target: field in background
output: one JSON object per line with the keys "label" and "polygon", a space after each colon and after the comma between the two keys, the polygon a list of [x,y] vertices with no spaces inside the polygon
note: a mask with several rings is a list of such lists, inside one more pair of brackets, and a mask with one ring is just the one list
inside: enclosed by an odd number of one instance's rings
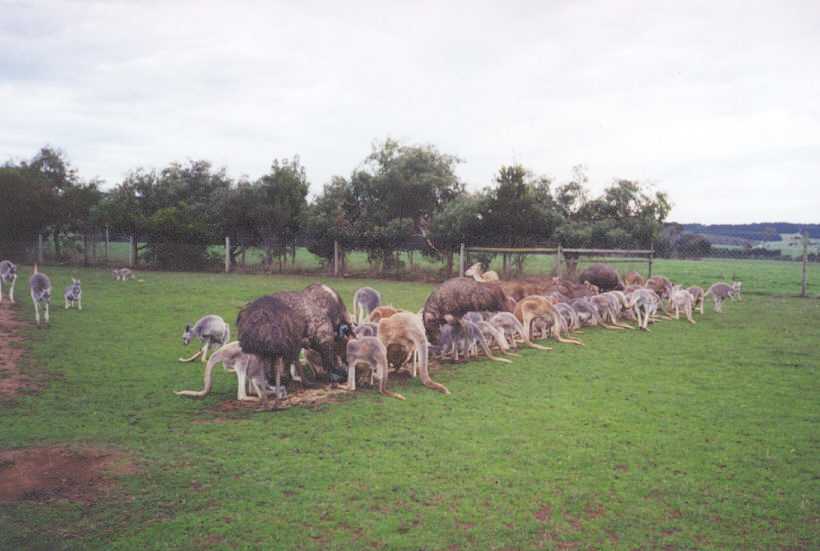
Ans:
{"label": "field in background", "polygon": [[[220,314],[232,324],[240,306],[263,293],[304,287],[313,277],[142,272],[139,281],[115,283],[107,271],[48,267],[57,290],[75,273],[83,279],[85,311],[55,309],[50,330],[29,329],[32,365],[47,369],[51,379],[43,393],[0,405],[0,448],[51,444],[88,444],[119,448],[137,460],[141,472],[124,477],[108,499],[90,506],[67,502],[0,504],[0,549],[120,549],[241,548],[313,549],[692,548],[815,548],[820,543],[817,423],[820,413],[817,373],[820,301],[760,295],[793,290],[779,263],[753,262],[754,270],[734,261],[670,262],[658,270],[691,285],[737,276],[745,281],[746,301],[728,304],[724,316],[709,311],[694,327],[682,322],[659,322],[650,333],[586,330],[584,348],[557,345],[554,352],[525,351],[511,366],[482,361],[436,369],[432,376],[453,391],[447,397],[402,378],[389,384],[408,398],[403,403],[363,389],[341,403],[269,413],[219,410],[219,405],[236,397],[234,376],[218,371],[213,394],[202,402],[178,397],[171,390],[200,387],[201,366],[175,362],[186,350],[179,341],[184,325],[207,313]],[[432,287],[417,283],[327,278],[348,302],[356,288],[367,283],[381,290],[387,303],[417,311]],[[23,319],[34,319],[30,301],[20,300],[16,310]]]}
{"label": "field in background", "polygon": [[[800,234],[785,234],[780,234],[782,240],[776,241],[762,241],[753,243],[755,248],[761,248],[769,250],[779,250],[784,257],[801,258],[803,253],[802,238]],[[820,239],[809,239],[808,254],[816,254],[820,253]],[[744,247],[740,245],[713,244],[713,248],[719,249],[738,250],[742,250]]]}
{"label": "field in background", "polygon": [[[768,295],[773,294],[798,295],[800,291],[801,267],[800,263],[771,260],[713,258],[699,260],[655,259],[653,273],[667,276],[686,285],[708,285],[719,280],[742,280],[747,292]],[[323,270],[320,259],[303,248],[297,248],[296,262],[294,266],[288,265],[285,270],[301,272],[316,272],[319,276]],[[532,255],[527,257],[524,266],[524,275],[541,275],[551,273],[555,265],[555,256]],[[417,272],[426,274],[431,278],[441,279],[442,264],[417,253],[413,257],[413,264]],[[355,251],[348,254],[348,273],[365,274],[372,267],[368,264],[366,252]],[[820,295],[820,263],[810,262],[808,266],[808,295],[813,296]],[[114,263],[125,265],[128,259],[128,243],[112,243],[111,256]],[[613,264],[622,273],[633,270],[647,275],[647,265],[644,261]],[[246,259],[248,266],[260,269],[263,255],[261,250],[255,249],[248,252]],[[400,255],[403,265],[401,277],[412,278],[408,273],[410,262],[407,252]],[[502,269],[501,255],[496,255],[488,268],[501,273]],[[582,260],[578,265],[578,273],[590,263]],[[213,254],[221,254],[225,248],[212,247]],[[458,259],[453,269],[458,270]],[[274,261],[274,271],[279,267]],[[386,273],[387,278],[394,274]]]}

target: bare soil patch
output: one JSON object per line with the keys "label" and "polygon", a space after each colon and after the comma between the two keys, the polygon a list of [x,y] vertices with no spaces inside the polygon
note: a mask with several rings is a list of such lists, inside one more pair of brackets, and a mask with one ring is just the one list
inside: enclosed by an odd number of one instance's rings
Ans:
{"label": "bare soil patch", "polygon": [[42,385],[21,372],[20,365],[25,350],[22,346],[23,339],[22,330],[27,324],[17,320],[13,307],[5,301],[0,306],[0,401],[6,401],[13,400],[23,394],[32,393],[41,389]]}
{"label": "bare soil patch", "polygon": [[[350,398],[357,392],[378,392],[375,388],[370,386],[369,381],[364,370],[358,370],[357,375],[357,391],[351,392],[346,387],[333,384],[326,384],[319,387],[306,389],[297,383],[290,382],[288,386],[288,397],[280,401],[269,399],[269,411],[276,411],[288,409],[292,407],[306,407],[311,408],[330,403],[337,403]],[[256,401],[240,401],[231,399],[223,401],[211,408],[210,412],[222,414],[245,411],[254,411],[262,409],[260,403]],[[389,371],[388,388],[413,384],[414,380],[409,370],[405,368],[397,371],[392,369]],[[215,423],[225,423],[230,417],[218,416],[212,419],[200,419],[193,422],[200,424]],[[429,367],[431,372],[441,367],[436,361],[430,361]]]}
{"label": "bare soil patch", "polygon": [[23,501],[34,501],[39,502],[61,499],[89,504],[108,494],[113,488],[115,483],[113,477],[136,474],[137,470],[135,466],[123,452],[97,448],[73,448],[54,446],[0,451],[0,503],[11,503]]}
{"label": "bare soil patch", "polygon": [[[274,411],[287,409],[291,407],[316,407],[326,403],[336,402],[351,394],[347,389],[335,386],[330,386],[313,389],[306,389],[289,393],[286,399],[277,401],[271,398],[268,402],[270,410]],[[259,402],[251,401],[225,400],[212,408],[213,412],[226,413],[241,411],[256,410],[261,407]]]}

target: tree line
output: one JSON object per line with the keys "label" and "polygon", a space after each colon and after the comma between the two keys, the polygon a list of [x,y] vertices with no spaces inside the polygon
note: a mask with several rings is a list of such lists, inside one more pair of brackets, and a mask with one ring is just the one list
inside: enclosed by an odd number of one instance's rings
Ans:
{"label": "tree line", "polygon": [[162,169],[135,168],[108,191],[100,181],[83,181],[61,150],[45,146],[29,160],[5,163],[0,169],[0,245],[18,255],[38,233],[51,238],[58,256],[65,254],[64,245],[80,243],[89,235],[107,228],[119,237],[133,236],[134,255],[165,269],[196,269],[216,260],[209,257],[209,246],[230,237],[232,264],[250,248],[262,249],[266,266],[293,262],[297,245],[328,261],[333,258],[335,242],[345,251],[362,250],[385,271],[395,267],[398,250],[419,249],[423,255],[443,259],[450,274],[460,244],[522,247],[560,244],[565,247],[647,248],[659,241],[671,205],[666,195],[636,181],[616,179],[599,196],[591,197],[584,168],[576,166],[569,181],[560,184],[519,164],[500,166],[492,182],[480,191],[469,192],[455,172],[461,160],[430,145],[408,145],[389,139],[377,144],[349,176],[335,176],[311,199],[307,174],[298,156],[273,160],[267,173],[253,180],[243,176],[235,180],[206,160],[175,162]]}

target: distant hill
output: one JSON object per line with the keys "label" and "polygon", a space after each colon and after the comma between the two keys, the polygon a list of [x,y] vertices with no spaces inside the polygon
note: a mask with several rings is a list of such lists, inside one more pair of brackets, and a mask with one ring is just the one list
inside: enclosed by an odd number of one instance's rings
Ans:
{"label": "distant hill", "polygon": [[[782,222],[767,223],[741,224],[734,225],[726,224],[714,224],[710,225],[696,224],[681,224],[685,233],[698,234],[713,238],[720,236],[726,238],[727,242],[731,240],[756,241],[778,241],[782,239],[781,234],[796,234],[804,230],[808,231],[811,238],[820,238],[820,224],[798,224]],[[720,240],[712,240],[716,242]]]}

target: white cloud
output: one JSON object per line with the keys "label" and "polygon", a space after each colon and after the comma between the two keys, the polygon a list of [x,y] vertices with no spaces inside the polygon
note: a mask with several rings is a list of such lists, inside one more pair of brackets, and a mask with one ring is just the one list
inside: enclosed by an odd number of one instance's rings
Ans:
{"label": "white cloud", "polygon": [[745,222],[780,219],[817,222],[816,208],[820,203],[820,129],[819,6],[816,2],[768,3],[597,2],[393,3],[374,2],[322,3],[84,2],[0,3],[0,156],[27,157],[46,142],[64,148],[85,177],[100,176],[113,184],[135,166],[162,166],[175,159],[206,158],[236,174],[260,175],[275,157],[300,154],[316,191],[334,174],[348,174],[368,152],[372,141],[389,135],[411,142],[431,143],[466,160],[459,171],[472,188],[487,186],[499,164],[517,161],[562,181],[575,163],[587,164],[594,189],[600,189],[614,177],[639,178],[670,192],[675,205],[671,218],[682,221]]}

